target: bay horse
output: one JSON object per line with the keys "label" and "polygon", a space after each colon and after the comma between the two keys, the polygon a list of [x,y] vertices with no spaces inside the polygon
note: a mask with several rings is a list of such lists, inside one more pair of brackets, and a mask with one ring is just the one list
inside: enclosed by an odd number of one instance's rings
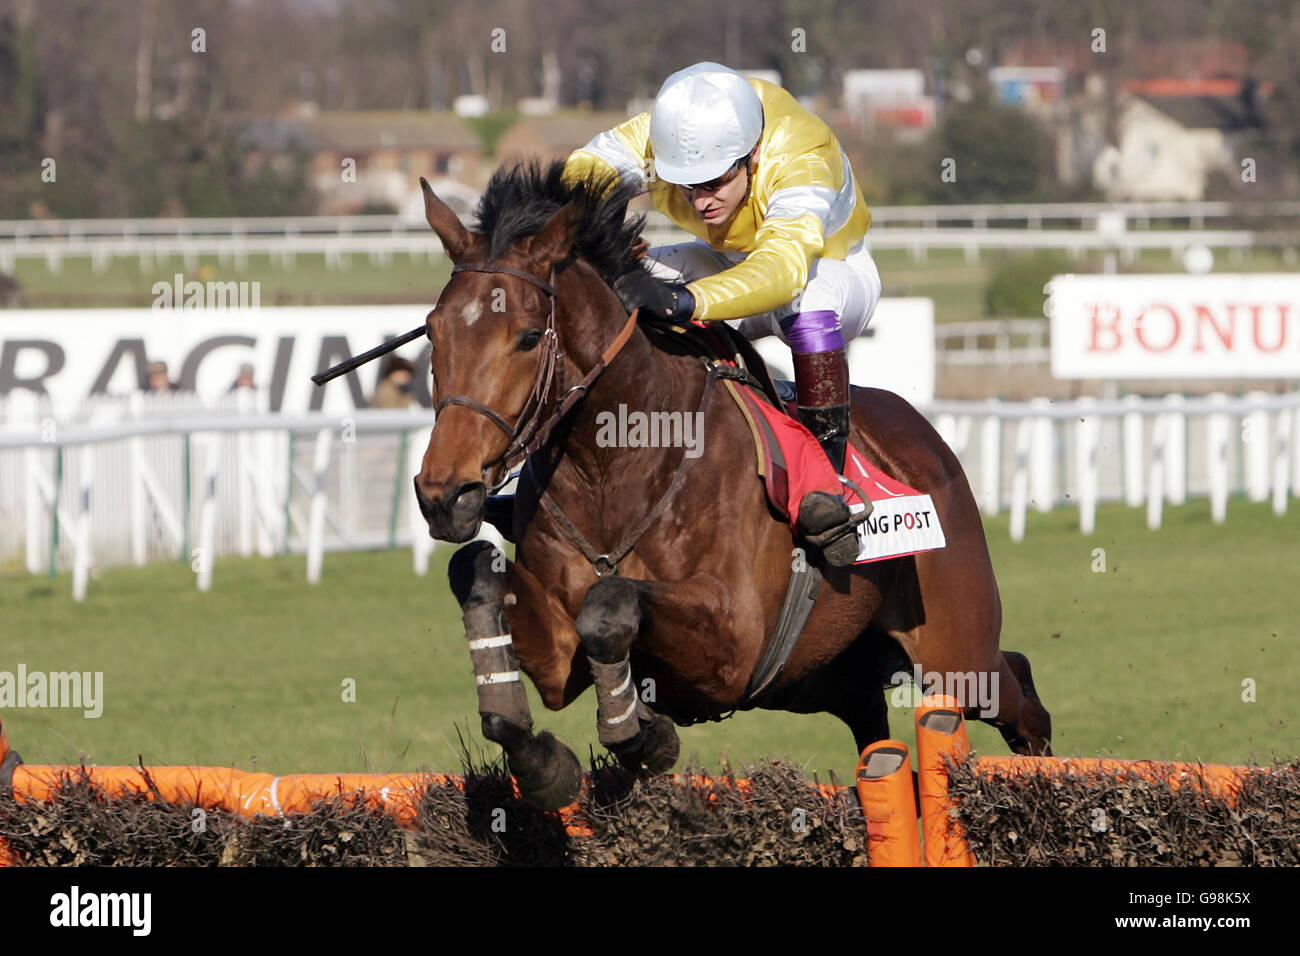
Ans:
{"label": "bay horse", "polygon": [[[852,388],[852,442],[888,475],[931,496],[947,540],[945,549],[844,568],[826,567],[818,600],[777,682],[755,703],[744,695],[781,608],[797,550],[789,527],[768,504],[743,413],[725,394],[710,402],[711,377],[697,356],[661,341],[626,312],[610,286],[629,263],[643,221],[624,218],[631,192],[616,179],[566,183],[560,163],[498,169],[480,202],[471,232],[421,178],[428,221],[455,268],[426,322],[438,418],[413,484],[432,538],[463,544],[478,534],[490,490],[503,484],[513,464],[527,458],[515,503],[515,560],[481,540],[460,548],[449,563],[449,583],[462,609],[478,687],[483,734],[502,746],[524,797],[550,810],[575,800],[582,775],[575,755],[548,732],[535,734],[519,671],[532,680],[546,708],[559,710],[596,683],[599,739],[626,766],[654,774],[669,769],[679,755],[675,725],[717,718],[736,707],[833,714],[847,724],[859,749],[889,736],[884,677],[896,670],[997,675],[996,711],[986,717],[1017,754],[1050,754],[1050,719],[1034,689],[1027,658],[999,650],[1001,604],[979,514],[960,463],[929,423],[902,398],[883,389]],[[605,447],[598,419],[622,405],[631,410],[700,412],[704,427],[699,457],[689,461],[682,447]],[[980,705],[959,701],[972,718]]]}

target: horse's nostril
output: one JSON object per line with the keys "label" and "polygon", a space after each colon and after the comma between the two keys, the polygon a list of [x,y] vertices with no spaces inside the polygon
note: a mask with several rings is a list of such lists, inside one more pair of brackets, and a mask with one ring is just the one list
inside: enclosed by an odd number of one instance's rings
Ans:
{"label": "horse's nostril", "polygon": [[486,499],[486,488],[483,482],[471,482],[460,486],[447,500],[447,507],[455,516],[464,518],[477,517],[484,506]]}
{"label": "horse's nostril", "polygon": [[420,509],[426,520],[440,529],[450,531],[461,530],[480,521],[486,501],[486,486],[480,481],[465,482],[448,492],[443,487],[422,482],[418,475],[414,482],[415,492]]}

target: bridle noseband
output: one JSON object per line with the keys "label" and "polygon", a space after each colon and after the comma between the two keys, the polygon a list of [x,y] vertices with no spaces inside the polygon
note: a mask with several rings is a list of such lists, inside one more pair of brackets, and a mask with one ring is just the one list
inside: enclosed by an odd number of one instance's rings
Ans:
{"label": "bridle noseband", "polygon": [[545,443],[554,427],[582,397],[630,338],[636,324],[637,312],[632,313],[623,329],[580,383],[565,391],[554,412],[543,422],[542,417],[555,387],[563,391],[563,354],[559,348],[558,334],[555,327],[557,306],[556,271],[552,269],[549,283],[523,271],[499,265],[462,263],[454,266],[451,272],[476,272],[508,274],[523,279],[546,293],[550,306],[546,325],[541,342],[543,353],[531,391],[513,426],[494,410],[478,400],[462,395],[443,396],[434,408],[438,414],[449,404],[461,405],[487,418],[507,435],[510,443],[498,457],[483,465],[484,477],[497,465],[504,465],[504,473],[501,481],[488,490],[493,494],[509,482],[512,468],[530,456]]}

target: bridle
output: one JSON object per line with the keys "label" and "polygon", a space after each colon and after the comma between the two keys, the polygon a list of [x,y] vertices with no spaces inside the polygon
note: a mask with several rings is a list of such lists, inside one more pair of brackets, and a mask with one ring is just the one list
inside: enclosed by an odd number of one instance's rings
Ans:
{"label": "bridle", "polygon": [[[482,402],[465,395],[450,395],[442,397],[434,408],[439,415],[448,404],[461,405],[485,417],[505,433],[509,441],[504,451],[496,458],[481,467],[485,478],[498,464],[503,466],[503,479],[488,490],[493,494],[510,481],[512,469],[544,445],[553,429],[585,394],[630,338],[636,325],[638,311],[633,311],[623,328],[580,382],[565,391],[563,387],[563,367],[564,353],[560,351],[556,322],[557,301],[556,272],[553,267],[548,283],[526,272],[500,265],[460,263],[454,266],[451,272],[476,272],[508,274],[525,280],[545,293],[549,299],[549,312],[541,340],[542,356],[530,393],[513,426],[497,412]],[[542,416],[551,400],[552,390],[561,392],[554,411],[544,421]]]}

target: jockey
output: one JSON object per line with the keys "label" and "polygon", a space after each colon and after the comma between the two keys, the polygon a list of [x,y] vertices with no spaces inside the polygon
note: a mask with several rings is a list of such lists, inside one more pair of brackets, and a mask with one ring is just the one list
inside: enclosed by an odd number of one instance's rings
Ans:
{"label": "jockey", "polygon": [[[751,340],[775,333],[792,348],[799,419],[822,444],[837,474],[843,475],[849,428],[850,398],[846,343],[865,330],[882,291],[878,270],[863,241],[871,217],[847,158],[830,129],[777,84],[747,78],[717,63],[702,62],[667,77],[651,110],[598,135],[567,159],[566,178],[613,170],[625,181],[649,190],[654,206],[697,240],[649,250],[648,269],[631,269],[614,286],[625,307],[667,320],[723,320]],[[799,530],[834,566],[850,565],[858,553],[855,525],[843,497],[811,491],[800,504]]]}

